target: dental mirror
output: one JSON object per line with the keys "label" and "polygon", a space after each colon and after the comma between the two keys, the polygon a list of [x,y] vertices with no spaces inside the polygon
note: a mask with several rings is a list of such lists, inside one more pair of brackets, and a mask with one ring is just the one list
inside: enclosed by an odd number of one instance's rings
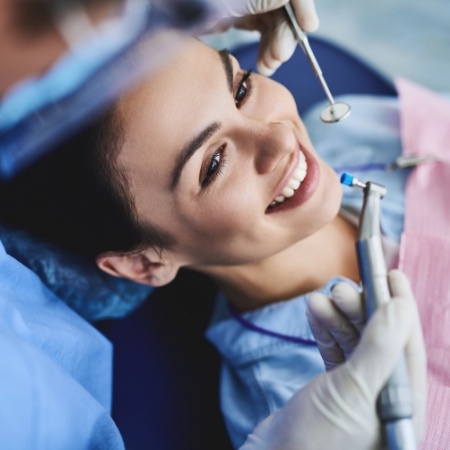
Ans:
{"label": "dental mirror", "polygon": [[330,104],[323,109],[320,116],[321,120],[325,123],[332,123],[337,122],[347,117],[350,113],[351,109],[349,105],[342,102],[336,103],[329,89],[325,80],[321,69],[309,44],[308,38],[297,22],[293,8],[290,2],[285,5],[285,10],[295,37],[301,47],[307,58],[315,75],[318,77],[324,91]]}
{"label": "dental mirror", "polygon": [[337,122],[345,118],[349,115],[351,110],[350,106],[346,103],[342,102],[337,102],[339,103],[334,102],[326,106],[322,111],[320,115],[322,122],[327,123],[332,123]]}

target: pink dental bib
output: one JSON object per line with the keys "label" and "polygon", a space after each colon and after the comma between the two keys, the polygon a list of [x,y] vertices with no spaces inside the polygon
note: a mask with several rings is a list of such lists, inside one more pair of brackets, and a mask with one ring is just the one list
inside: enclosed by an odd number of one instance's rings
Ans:
{"label": "pink dental bib", "polygon": [[421,155],[432,154],[438,157],[440,161],[421,165],[415,168],[408,179],[406,187],[406,200],[405,223],[400,245],[399,268],[405,272],[410,280],[417,301],[423,329],[428,361],[428,398],[424,437],[420,450],[450,450],[450,102],[431,91],[400,78],[396,83],[400,98],[402,144],[405,153],[413,153]]}

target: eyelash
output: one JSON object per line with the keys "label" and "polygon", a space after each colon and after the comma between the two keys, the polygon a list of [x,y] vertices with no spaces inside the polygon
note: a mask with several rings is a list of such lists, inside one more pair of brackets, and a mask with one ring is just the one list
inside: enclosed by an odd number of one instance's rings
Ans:
{"label": "eyelash", "polygon": [[207,173],[215,161],[217,165],[216,169],[211,175],[205,174],[201,185],[202,189],[205,188],[213,182],[222,172],[225,167],[226,161],[226,153],[225,151],[226,145],[222,145],[220,148],[215,151],[210,161],[207,170]]}
{"label": "eyelash", "polygon": [[[217,165],[216,169],[210,176],[206,173],[202,181],[201,185],[202,189],[205,188],[213,182],[222,172],[225,166],[226,162],[226,158],[225,145],[223,145],[215,151],[212,157],[208,166],[207,171],[208,172],[212,166],[215,161]],[[251,78],[252,71],[249,70],[244,72],[238,85],[236,89],[235,96],[235,103],[238,108],[242,107],[251,95],[253,86]],[[246,89],[241,99],[237,98],[239,93],[242,88]]]}
{"label": "eyelash", "polygon": [[[251,76],[253,71],[249,70],[245,71],[237,87],[235,95],[235,103],[237,107],[241,107],[249,98],[252,93],[253,89],[253,85]],[[246,89],[244,96],[241,100],[236,99],[239,92],[243,87]]]}

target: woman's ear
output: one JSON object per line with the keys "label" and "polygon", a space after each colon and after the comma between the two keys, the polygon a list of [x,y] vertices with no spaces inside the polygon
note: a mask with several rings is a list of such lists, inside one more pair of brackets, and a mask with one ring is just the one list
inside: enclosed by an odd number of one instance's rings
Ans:
{"label": "woman's ear", "polygon": [[97,266],[105,272],[111,275],[128,279],[143,284],[155,287],[163,286],[169,283],[174,279],[178,272],[180,265],[172,260],[168,253],[164,252],[164,256],[159,252],[153,249],[147,249],[137,253],[125,255],[111,252],[99,254],[96,259]]}

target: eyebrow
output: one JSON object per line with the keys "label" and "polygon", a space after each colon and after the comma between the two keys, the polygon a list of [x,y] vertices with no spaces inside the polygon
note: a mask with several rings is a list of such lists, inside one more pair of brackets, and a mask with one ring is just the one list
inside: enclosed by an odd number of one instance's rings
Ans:
{"label": "eyebrow", "polygon": [[[172,172],[171,191],[174,191],[178,184],[184,167],[197,150],[201,148],[204,144],[215,132],[219,130],[221,126],[221,122],[213,122],[202,131],[192,138],[183,148],[180,152]],[[230,53],[225,49],[218,52],[222,63],[229,91],[233,94],[233,85],[234,73]]]}
{"label": "eyebrow", "polygon": [[231,56],[228,50],[227,49],[223,49],[218,52],[221,59],[224,70],[226,77],[230,93],[233,93],[233,85],[234,75],[233,66],[231,60]]}

